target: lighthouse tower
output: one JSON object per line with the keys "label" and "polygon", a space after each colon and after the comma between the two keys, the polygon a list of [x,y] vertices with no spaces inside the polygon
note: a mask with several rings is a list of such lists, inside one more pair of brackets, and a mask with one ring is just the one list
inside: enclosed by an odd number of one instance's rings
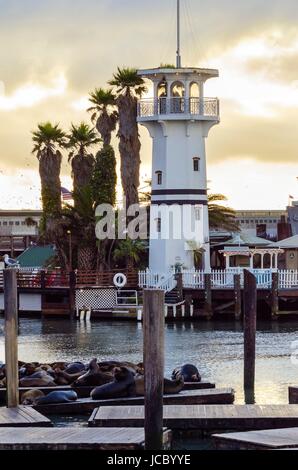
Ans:
{"label": "lighthouse tower", "polygon": [[203,257],[203,267],[207,272],[210,268],[210,254],[207,194],[206,159],[205,142],[211,128],[219,122],[219,102],[217,98],[208,98],[204,96],[204,85],[207,80],[218,76],[218,70],[190,67],[185,68],[181,66],[180,47],[180,4],[177,0],[177,58],[176,67],[163,67],[138,71],[139,75],[153,83],[153,97],[140,100],[138,106],[138,122],[147,128],[153,141],[152,170],[152,194],[150,220],[149,268],[156,273],[165,273],[177,265],[190,270],[195,266],[195,259],[198,254]]}

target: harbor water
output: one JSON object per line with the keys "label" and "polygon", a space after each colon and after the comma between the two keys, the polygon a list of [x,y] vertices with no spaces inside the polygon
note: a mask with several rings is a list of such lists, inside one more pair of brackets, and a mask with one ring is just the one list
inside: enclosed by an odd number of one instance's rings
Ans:
{"label": "harbor water", "polygon": [[[19,360],[26,361],[51,362],[58,360],[72,361],[77,360],[87,362],[95,356],[100,360],[112,359],[138,362],[142,361],[142,327],[140,323],[108,321],[94,322],[87,323],[60,319],[33,319],[21,318],[19,326]],[[204,380],[215,382],[217,387],[233,387],[236,393],[236,403],[244,403],[243,380],[243,334],[241,322],[204,322],[167,324],[165,328],[165,376],[170,377],[172,369],[184,363],[193,363],[197,366]],[[277,404],[288,403],[288,385],[298,385],[298,324],[294,322],[265,322],[258,324],[256,355],[256,388],[255,399],[257,404]],[[0,361],[4,361],[4,343],[3,318],[0,318]]]}

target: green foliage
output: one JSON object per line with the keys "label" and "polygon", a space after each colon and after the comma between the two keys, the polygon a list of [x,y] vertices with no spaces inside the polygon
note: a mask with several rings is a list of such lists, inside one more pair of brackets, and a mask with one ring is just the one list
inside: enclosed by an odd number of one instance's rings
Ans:
{"label": "green foliage", "polygon": [[40,153],[44,148],[53,152],[59,147],[62,148],[66,146],[66,136],[62,129],[59,126],[59,124],[52,125],[49,121],[44,123],[38,123],[38,131],[32,131],[34,146],[32,152],[37,154],[37,158],[40,159]]}
{"label": "green foliage", "polygon": [[115,154],[113,148],[109,145],[107,145],[97,153],[95,159],[95,163],[92,180],[91,184],[93,193],[93,197],[96,206],[100,204],[109,204],[115,207],[116,199],[116,186],[117,182],[116,163],[116,159]]}
{"label": "green foliage", "polygon": [[147,88],[144,81],[142,77],[138,75],[136,68],[132,68],[124,67],[122,69],[118,67],[116,72],[113,76],[112,80],[107,83],[110,85],[116,87],[116,92],[119,96],[119,94],[133,94],[136,96],[141,97],[143,93],[147,92]]}
{"label": "green foliage", "polygon": [[81,124],[76,126],[72,123],[70,132],[68,136],[68,140],[67,147],[73,150],[69,154],[69,161],[74,157],[75,151],[81,156],[86,156],[88,148],[95,145],[101,141],[101,139],[97,137],[97,135],[94,128],[92,128],[87,124],[81,121]]}
{"label": "green foliage", "polygon": [[165,63],[161,63],[160,66],[160,68],[165,69],[175,69],[176,67],[175,65],[166,63],[164,64]]}
{"label": "green foliage", "polygon": [[217,204],[217,202],[226,201],[227,199],[225,195],[219,194],[208,194],[208,202],[209,224],[210,228],[217,229],[221,229],[233,231],[240,231],[239,225],[236,219],[236,214],[235,210],[231,208],[221,204]]}
{"label": "green foliage", "polygon": [[95,90],[94,91],[89,93],[89,100],[94,106],[91,107],[87,109],[87,112],[95,112],[95,116],[94,114],[91,119],[93,121],[95,118],[98,112],[100,112],[104,109],[109,107],[113,107],[116,105],[115,96],[112,89],[95,88]]}
{"label": "green foliage", "polygon": [[125,240],[121,240],[118,245],[114,251],[114,260],[125,260],[130,268],[131,267],[139,263],[141,258],[141,254],[145,252],[146,248],[144,242],[140,240],[133,240],[129,238]]}

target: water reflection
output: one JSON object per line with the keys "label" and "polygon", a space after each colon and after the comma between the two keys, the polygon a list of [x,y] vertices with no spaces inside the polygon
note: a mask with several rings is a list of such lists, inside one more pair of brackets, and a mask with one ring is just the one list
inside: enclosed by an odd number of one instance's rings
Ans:
{"label": "water reflection", "polygon": [[[19,358],[26,361],[35,360],[41,361],[68,360],[80,359],[87,362],[91,358],[129,360],[139,362],[142,358],[142,325],[138,323],[120,322],[86,322],[51,319],[46,320],[32,319],[21,319],[19,327]],[[234,387],[238,404],[245,401],[243,389],[243,335],[241,322],[199,322],[197,323],[185,323],[167,324],[165,330],[165,367],[167,375],[170,375],[173,368],[186,362],[197,364],[204,379],[216,382],[218,387]],[[298,366],[291,362],[291,344],[298,339],[298,324],[274,322],[258,323],[256,355],[257,353],[255,396],[256,403],[287,403],[287,387],[291,384],[298,384]],[[4,359],[3,319],[0,319],[0,361]]]}

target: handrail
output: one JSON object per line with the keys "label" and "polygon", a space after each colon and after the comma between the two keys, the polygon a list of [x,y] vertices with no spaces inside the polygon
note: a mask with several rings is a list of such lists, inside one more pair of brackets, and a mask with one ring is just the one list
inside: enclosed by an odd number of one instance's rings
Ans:
{"label": "handrail", "polygon": [[158,115],[177,114],[187,114],[210,117],[219,117],[219,102],[218,98],[204,98],[192,97],[188,98],[182,97],[161,97],[159,98],[146,98],[138,100],[138,117],[150,117]]}

